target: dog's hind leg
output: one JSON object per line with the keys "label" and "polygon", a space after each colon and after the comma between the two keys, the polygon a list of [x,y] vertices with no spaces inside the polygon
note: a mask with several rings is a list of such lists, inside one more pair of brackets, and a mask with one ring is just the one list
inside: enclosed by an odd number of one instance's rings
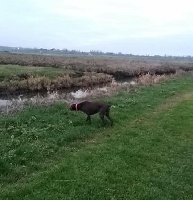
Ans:
{"label": "dog's hind leg", "polygon": [[112,127],[113,125],[113,121],[111,117],[110,118],[109,113],[108,111],[105,115],[109,120],[111,124]]}
{"label": "dog's hind leg", "polygon": [[86,123],[88,120],[89,122],[90,125],[91,123],[91,119],[90,115],[87,115]]}

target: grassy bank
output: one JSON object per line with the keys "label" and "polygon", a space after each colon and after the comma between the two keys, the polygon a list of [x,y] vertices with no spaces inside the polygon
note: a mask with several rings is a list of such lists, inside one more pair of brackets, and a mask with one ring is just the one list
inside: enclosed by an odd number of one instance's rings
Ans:
{"label": "grassy bank", "polygon": [[62,89],[62,88],[81,87],[90,86],[110,82],[112,81],[112,76],[107,74],[91,72],[78,72],[74,70],[70,69],[57,68],[49,67],[41,67],[13,65],[0,65],[0,93],[4,92],[27,91],[55,90]]}
{"label": "grassy bank", "polygon": [[91,125],[85,124],[85,117],[82,113],[70,112],[67,106],[63,104],[57,104],[51,107],[33,108],[26,110],[14,115],[0,118],[0,136],[1,140],[0,151],[1,156],[0,165],[1,174],[0,181],[1,186],[0,198],[5,199],[189,199],[193,198],[192,170],[193,136],[191,132],[192,128],[193,96],[192,91],[193,77],[189,76],[182,79],[174,79],[161,84],[149,87],[143,87],[135,93],[122,93],[107,100],[114,104],[111,111],[115,124],[114,128],[107,125],[102,128],[98,116],[93,117]]}

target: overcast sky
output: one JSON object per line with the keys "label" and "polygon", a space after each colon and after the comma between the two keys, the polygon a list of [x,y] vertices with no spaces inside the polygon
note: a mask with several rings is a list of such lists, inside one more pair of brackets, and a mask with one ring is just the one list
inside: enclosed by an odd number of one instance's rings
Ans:
{"label": "overcast sky", "polygon": [[193,56],[193,0],[101,0],[0,0],[0,46],[11,46],[45,48],[51,49],[51,48],[87,51],[94,50],[98,50],[106,52],[118,52],[145,55],[187,55]]}

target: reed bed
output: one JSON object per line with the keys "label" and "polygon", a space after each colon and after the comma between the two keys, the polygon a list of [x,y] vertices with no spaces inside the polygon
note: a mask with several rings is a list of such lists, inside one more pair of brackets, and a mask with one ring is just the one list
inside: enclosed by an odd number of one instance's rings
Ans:
{"label": "reed bed", "polygon": [[158,83],[169,79],[169,76],[163,75],[151,75],[149,72],[148,74],[142,75],[138,77],[138,83],[141,85],[150,85]]}
{"label": "reed bed", "polygon": [[177,61],[176,62],[172,61],[167,61],[143,60],[132,60],[131,58],[113,57],[105,57],[83,56],[62,56],[40,55],[22,54],[0,53],[0,64],[15,64],[23,66],[38,66],[47,67],[62,68],[84,72],[90,72],[105,73],[113,75],[118,77],[121,76],[125,76],[129,77],[137,76],[148,73],[153,74],[158,74],[158,75],[175,73],[176,71],[180,69],[185,71],[189,71],[193,70],[193,62]]}
{"label": "reed bed", "polygon": [[87,72],[82,74],[84,75],[80,77],[73,77],[73,73],[72,75],[68,74],[59,76],[52,78],[51,78],[44,76],[30,76],[25,79],[21,80],[18,79],[6,81],[1,81],[0,84],[0,90],[1,92],[5,92],[10,91],[10,92],[21,91],[47,91],[51,90],[51,91],[60,89],[64,88],[81,87],[92,86],[98,84],[107,83],[112,81],[112,76],[107,74],[91,72]]}
{"label": "reed bed", "polygon": [[[14,74],[16,70],[12,70],[13,75],[8,78],[8,74],[3,77],[0,76],[0,91],[4,92],[8,91],[12,92],[19,91],[26,91],[55,90],[64,88],[81,87],[87,87],[103,83],[111,82],[113,77],[117,78],[130,77],[139,77],[140,83],[142,84],[149,81],[149,84],[152,84],[156,81],[164,79],[166,74],[174,74],[180,71],[183,72],[187,72],[193,70],[193,62],[177,61],[179,62],[168,62],[148,60],[134,60],[127,58],[123,58],[84,56],[58,56],[38,55],[22,54],[0,53],[0,65],[3,66],[9,65],[26,66],[23,67],[26,72],[33,68],[38,70],[37,74],[31,73]],[[153,76],[158,75],[160,76]]]}

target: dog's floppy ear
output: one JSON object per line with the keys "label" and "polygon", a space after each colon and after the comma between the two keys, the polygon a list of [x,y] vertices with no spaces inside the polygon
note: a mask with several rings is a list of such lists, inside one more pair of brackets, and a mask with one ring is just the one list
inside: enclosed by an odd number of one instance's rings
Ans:
{"label": "dog's floppy ear", "polygon": [[70,110],[75,110],[75,104],[73,104],[70,106]]}

